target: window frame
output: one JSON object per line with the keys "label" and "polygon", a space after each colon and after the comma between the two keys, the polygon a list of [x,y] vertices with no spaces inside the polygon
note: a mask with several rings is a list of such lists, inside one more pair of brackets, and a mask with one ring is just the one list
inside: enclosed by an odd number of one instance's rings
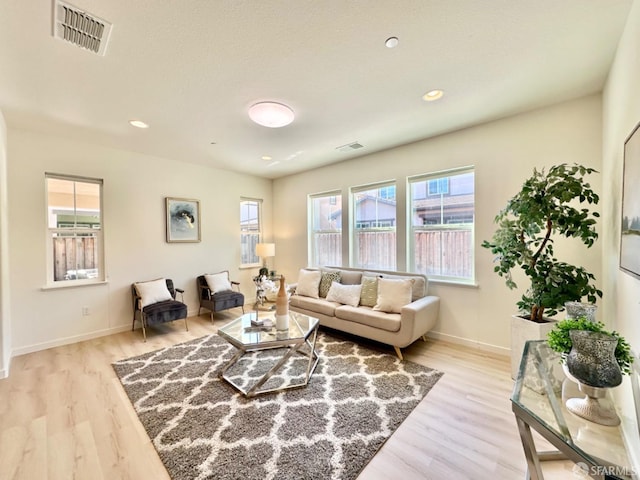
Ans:
{"label": "window frame", "polygon": [[[408,249],[407,256],[408,268],[409,272],[425,274],[431,281],[467,285],[475,285],[475,258],[476,254],[475,235],[476,220],[475,215],[475,165],[457,168],[407,177],[407,241]],[[444,232],[458,230],[470,230],[470,252],[471,258],[469,259],[470,273],[468,277],[445,275],[437,275],[418,270],[416,263],[416,249],[415,240],[417,231],[435,231]],[[473,173],[473,222],[414,225],[414,201],[412,191],[413,184],[426,181],[426,188],[425,197],[420,199],[432,199],[438,195],[451,195],[451,177],[468,173]],[[443,179],[447,177],[447,193],[430,194],[429,187],[430,182]],[[442,182],[438,182],[439,187]]]}
{"label": "window frame", "polygon": [[[387,180],[370,184],[351,187],[349,191],[349,238],[350,266],[358,268],[393,271],[397,270],[398,256],[398,232],[397,230],[399,218],[398,212],[397,183],[395,180]],[[393,202],[395,210],[394,225],[386,226],[370,226],[366,228],[357,228],[357,225],[369,222],[370,221],[357,218],[357,204],[356,195],[363,192],[374,190],[388,192],[390,187],[395,187],[395,194],[393,199],[389,199],[387,193],[384,197],[379,195],[377,198],[386,202]],[[390,251],[393,257],[389,265],[378,263],[374,265],[363,265],[357,253],[358,249],[357,233],[372,233],[390,232],[395,232],[395,245]],[[377,216],[371,223],[380,224],[380,218]]]}
{"label": "window frame", "polygon": [[[263,238],[263,199],[245,197],[241,197],[240,200],[239,222],[240,232],[240,251],[239,268],[243,269],[248,268],[262,267],[261,259],[255,253],[255,245],[262,242]],[[242,209],[244,203],[255,203],[257,206],[257,218],[258,228],[257,232],[249,232],[243,230]],[[243,240],[245,236],[253,236],[258,238],[253,245],[254,247],[251,252],[252,257],[255,257],[256,261],[252,263],[243,263]]]}
{"label": "window frame", "polygon": [[316,259],[317,257],[315,249],[316,241],[316,234],[321,233],[340,233],[339,249],[336,255],[340,258],[340,262],[328,262],[339,267],[342,263],[342,249],[343,237],[342,220],[334,229],[314,230],[314,224],[315,216],[314,201],[321,198],[327,198],[330,206],[336,206],[338,203],[338,199],[340,199],[341,220],[345,214],[342,198],[342,194],[340,190],[333,190],[331,191],[313,194],[309,194],[307,202],[308,208],[308,220],[307,225],[308,237],[308,264],[315,267],[326,266],[317,264]]}
{"label": "window frame", "polygon": [[[45,172],[44,182],[45,198],[45,224],[46,272],[46,280],[44,289],[52,289],[101,284],[106,282],[105,263],[104,228],[104,180],[96,178],[73,175]],[[49,223],[51,213],[57,206],[49,206],[49,179],[53,179],[74,182],[73,202],[74,206],[74,216],[79,211],[76,200],[77,196],[75,183],[98,185],[99,189],[99,227],[93,225],[78,227],[50,227]],[[96,238],[97,244],[96,262],[98,271],[96,278],[83,278],[55,280],[54,253],[54,240],[55,234],[72,234],[75,238],[88,235]],[[76,259],[76,272],[78,269],[78,264]]]}

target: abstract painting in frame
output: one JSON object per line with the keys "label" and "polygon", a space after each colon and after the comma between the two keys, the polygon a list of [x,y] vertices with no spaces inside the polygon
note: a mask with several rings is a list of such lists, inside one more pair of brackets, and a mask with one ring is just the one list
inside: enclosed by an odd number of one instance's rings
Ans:
{"label": "abstract painting in frame", "polygon": [[200,221],[200,208],[199,201],[191,199],[166,197],[166,241],[169,243],[177,243],[200,242],[201,238]]}
{"label": "abstract painting in frame", "polygon": [[622,197],[622,210],[620,256],[620,267],[623,271],[640,278],[640,191],[638,187],[640,180],[640,124],[638,124],[624,142],[624,155]]}

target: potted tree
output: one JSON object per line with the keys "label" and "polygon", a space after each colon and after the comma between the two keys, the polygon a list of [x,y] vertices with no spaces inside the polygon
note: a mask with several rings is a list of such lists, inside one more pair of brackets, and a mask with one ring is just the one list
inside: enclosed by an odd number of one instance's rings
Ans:
{"label": "potted tree", "polygon": [[554,240],[561,237],[578,239],[588,248],[592,247],[598,236],[595,227],[599,213],[591,208],[598,204],[599,198],[585,178],[596,170],[576,164],[572,165],[562,164],[550,167],[548,171],[534,169],[533,174],[525,181],[520,190],[497,215],[494,220],[498,227],[490,241],[483,241],[482,245],[496,255],[494,272],[504,278],[508,289],[518,288],[512,274],[515,268],[521,270],[530,282],[517,305],[519,312],[512,322],[512,377],[516,374],[525,340],[530,339],[543,339],[553,326],[552,316],[563,310],[565,302],[586,300],[593,303],[603,293],[594,285],[595,277],[583,268],[559,260],[554,253]]}

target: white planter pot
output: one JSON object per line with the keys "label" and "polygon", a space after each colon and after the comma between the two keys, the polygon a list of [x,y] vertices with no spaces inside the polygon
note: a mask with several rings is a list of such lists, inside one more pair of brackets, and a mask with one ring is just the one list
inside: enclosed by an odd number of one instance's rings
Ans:
{"label": "white planter pot", "polygon": [[516,378],[522,357],[523,351],[526,341],[531,340],[546,340],[548,332],[554,327],[556,320],[548,319],[543,323],[538,323],[521,317],[517,315],[512,315],[511,326],[511,375],[512,379]]}

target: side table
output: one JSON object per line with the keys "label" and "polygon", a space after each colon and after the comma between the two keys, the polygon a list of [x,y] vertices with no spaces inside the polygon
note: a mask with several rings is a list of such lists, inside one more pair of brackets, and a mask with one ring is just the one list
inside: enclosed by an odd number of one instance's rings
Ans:
{"label": "side table", "polygon": [[[511,399],[513,412],[516,419],[528,466],[527,479],[544,480],[540,462],[547,460],[568,459],[576,463],[581,470],[592,478],[606,480],[632,480],[638,472],[631,465],[620,427],[603,426],[584,419],[573,414],[566,409],[565,403],[568,398],[585,396],[579,390],[577,384],[565,376],[561,367],[559,354],[553,351],[544,340],[526,342],[518,374]],[[532,428],[553,445],[558,451],[546,452],[537,451],[531,430]],[[613,402],[609,397],[601,402]]]}

